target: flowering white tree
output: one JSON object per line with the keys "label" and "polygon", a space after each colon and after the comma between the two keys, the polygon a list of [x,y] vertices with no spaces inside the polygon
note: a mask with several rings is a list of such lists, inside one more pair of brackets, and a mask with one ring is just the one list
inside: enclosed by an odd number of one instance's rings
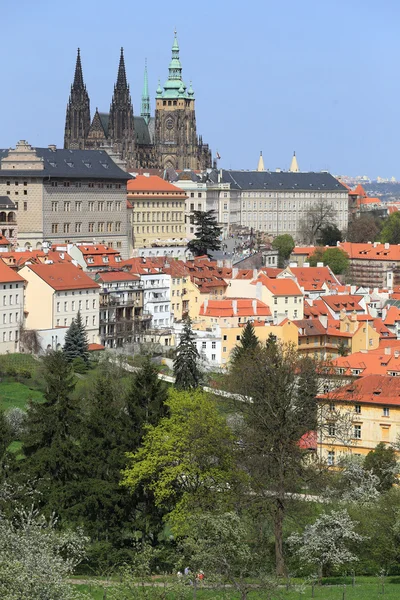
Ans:
{"label": "flowering white tree", "polygon": [[347,503],[367,504],[376,501],[380,494],[378,489],[380,481],[378,477],[369,470],[365,469],[363,465],[363,458],[355,456],[347,456],[342,459],[339,464],[341,470],[337,475],[335,488],[328,487],[325,491],[324,495],[329,499],[336,498],[341,501]]}
{"label": "flowering white tree", "polygon": [[71,574],[78,563],[83,559],[86,540],[81,532],[57,532],[54,527],[55,520],[47,521],[32,509],[28,511],[20,511],[13,520],[7,519],[0,515],[0,599],[5,600],[29,600],[42,598],[48,600],[76,600],[86,598],[72,589],[66,582],[66,577]]}
{"label": "flowering white tree", "polygon": [[357,561],[358,557],[349,550],[348,545],[355,542],[362,542],[365,538],[354,531],[356,523],[352,521],[346,509],[323,514],[312,524],[306,526],[302,534],[293,534],[288,538],[288,542],[302,565],[317,567],[320,581],[327,568],[337,568]]}

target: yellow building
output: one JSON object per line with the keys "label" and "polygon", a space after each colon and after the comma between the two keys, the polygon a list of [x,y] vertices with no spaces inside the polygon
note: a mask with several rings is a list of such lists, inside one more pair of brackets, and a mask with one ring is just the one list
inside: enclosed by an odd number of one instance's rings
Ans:
{"label": "yellow building", "polygon": [[206,299],[202,304],[199,310],[197,328],[205,329],[210,328],[217,324],[220,327],[238,327],[250,320],[256,323],[264,324],[271,321],[271,312],[268,306],[259,300],[243,298],[226,298],[222,300]]}
{"label": "yellow building", "polygon": [[127,199],[132,208],[130,209],[134,248],[149,247],[153,244],[163,245],[184,243],[186,230],[185,221],[185,201],[187,196],[184,191],[157,176],[138,175],[135,179],[129,180],[127,188]]}
{"label": "yellow building", "polygon": [[[279,325],[274,325],[267,323],[262,323],[252,322],[255,327],[255,332],[260,342],[265,343],[270,335],[274,336],[284,344],[291,344],[296,348],[298,344],[298,331],[293,322],[286,320]],[[229,361],[230,355],[234,347],[239,343],[243,329],[243,325],[239,326],[221,326],[222,345],[221,352],[221,364],[226,365]]]}
{"label": "yellow building", "polygon": [[318,449],[323,459],[327,460],[329,465],[335,465],[343,455],[350,454],[363,456],[372,450],[381,442],[391,444],[395,443],[400,432],[400,378],[381,375],[368,375],[321,396],[320,401],[321,412],[323,416],[318,437]]}

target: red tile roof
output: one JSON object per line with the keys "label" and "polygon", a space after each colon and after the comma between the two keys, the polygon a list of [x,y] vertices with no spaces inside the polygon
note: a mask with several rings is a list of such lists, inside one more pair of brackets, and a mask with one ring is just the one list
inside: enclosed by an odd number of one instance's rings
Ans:
{"label": "red tile roof", "polygon": [[88,345],[88,348],[89,352],[96,351],[100,351],[105,350],[105,346],[96,343],[92,343]]}
{"label": "red tile roof", "polygon": [[87,289],[94,289],[99,288],[99,285],[92,280],[87,274],[77,267],[70,263],[62,263],[60,264],[37,264],[27,265],[26,268],[29,269],[56,291],[64,290]]}
{"label": "red tile roof", "polygon": [[[259,300],[255,300],[239,298],[237,299],[229,298],[231,299],[219,300],[209,300],[201,305],[199,313],[200,316],[225,317],[248,317],[271,316],[270,308],[264,303]],[[235,313],[234,306],[236,303],[236,311]],[[255,306],[257,310],[253,310]]]}
{"label": "red tile roof", "polygon": [[296,278],[299,285],[307,291],[319,290],[323,289],[324,284],[331,285],[339,285],[339,282],[332,272],[329,267],[326,266],[322,267],[289,267],[290,270]]}
{"label": "red tile roof", "polygon": [[398,322],[400,322],[400,309],[395,306],[390,306],[390,307],[387,312],[386,317],[384,320],[385,325],[393,326]]}
{"label": "red tile roof", "polygon": [[251,283],[255,284],[260,281],[274,296],[301,296],[303,295],[300,289],[294,280],[287,278],[275,279],[271,279],[262,273],[260,273],[257,279]]}
{"label": "red tile roof", "polygon": [[337,369],[344,369],[343,375],[348,376],[355,375],[354,370],[360,370],[359,376],[364,376],[373,374],[378,375],[387,375],[392,372],[400,372],[400,352],[388,354],[381,348],[367,352],[357,352],[345,357],[339,357],[331,361],[332,366]]}
{"label": "red tile roof", "polygon": [[391,377],[383,375],[375,375],[373,374],[362,377],[347,385],[337,389],[329,394],[325,394],[319,397],[325,399],[329,398],[330,400],[357,403],[393,406],[400,406],[400,377]]}
{"label": "red tile roof", "polygon": [[25,281],[16,271],[12,269],[8,266],[1,260],[0,261],[0,283],[22,282]]}
{"label": "red tile roof", "polygon": [[130,191],[131,192],[151,191],[160,192],[158,191],[167,192],[172,192],[176,193],[185,194],[185,193],[182,189],[159,177],[155,175],[147,176],[142,175],[138,175],[135,179],[129,179],[127,185],[128,195]]}
{"label": "red tile roof", "polygon": [[0,246],[10,246],[11,244],[11,243],[6,237],[1,234],[0,235]]}
{"label": "red tile roof", "polygon": [[336,294],[332,295],[325,295],[320,298],[331,310],[335,312],[339,312],[343,309],[346,311],[354,311],[365,312],[363,308],[359,304],[363,297],[362,295],[357,295]]}
{"label": "red tile roof", "polygon": [[105,282],[136,281],[140,280],[140,276],[124,271],[102,271],[97,274],[96,280],[98,281]]}

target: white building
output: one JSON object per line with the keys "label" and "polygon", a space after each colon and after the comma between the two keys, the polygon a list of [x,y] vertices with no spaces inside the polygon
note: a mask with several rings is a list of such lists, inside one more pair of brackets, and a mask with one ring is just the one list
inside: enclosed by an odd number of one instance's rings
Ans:
{"label": "white building", "polygon": [[7,352],[19,352],[20,327],[23,323],[24,309],[24,286],[25,282],[22,276],[6,265],[0,259],[0,279],[1,299],[0,304],[1,308],[0,313],[0,353],[3,354]]}

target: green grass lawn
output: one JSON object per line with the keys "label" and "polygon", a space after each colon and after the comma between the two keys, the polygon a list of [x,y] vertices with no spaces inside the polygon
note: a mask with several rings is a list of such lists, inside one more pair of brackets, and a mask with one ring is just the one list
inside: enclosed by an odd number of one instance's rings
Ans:
{"label": "green grass lawn", "polygon": [[42,392],[30,388],[25,384],[13,381],[2,381],[0,384],[0,407],[2,410],[6,410],[12,407],[17,407],[25,411],[29,399],[39,402],[43,401],[43,396]]}
{"label": "green grass lawn", "polygon": [[0,355],[0,371],[6,372],[10,369],[14,369],[17,371],[23,370],[25,371],[29,371],[31,375],[35,374],[40,366],[40,362],[31,355],[29,354],[21,354],[10,354]]}
{"label": "green grass lawn", "polygon": [[[312,600],[312,597],[316,600],[397,600],[400,596],[400,577],[386,577],[384,591],[382,587],[382,583],[379,577],[361,577],[356,579],[356,586],[346,585],[332,585],[314,586],[314,597],[311,586],[303,587],[301,585],[293,586],[288,592],[283,586],[276,592],[269,595],[265,592],[252,591],[248,595],[249,600]],[[197,600],[239,600],[240,596],[233,590],[226,589],[224,592],[216,590],[197,589]],[[79,585],[73,586],[78,590],[88,593],[93,600],[102,600],[104,596],[104,589],[99,581],[94,580],[92,585]],[[156,588],[154,595],[154,600],[159,598],[163,588]],[[147,588],[148,598],[152,598],[151,590]],[[190,588],[188,590],[188,599],[192,596]],[[172,593],[166,597],[174,600]]]}

